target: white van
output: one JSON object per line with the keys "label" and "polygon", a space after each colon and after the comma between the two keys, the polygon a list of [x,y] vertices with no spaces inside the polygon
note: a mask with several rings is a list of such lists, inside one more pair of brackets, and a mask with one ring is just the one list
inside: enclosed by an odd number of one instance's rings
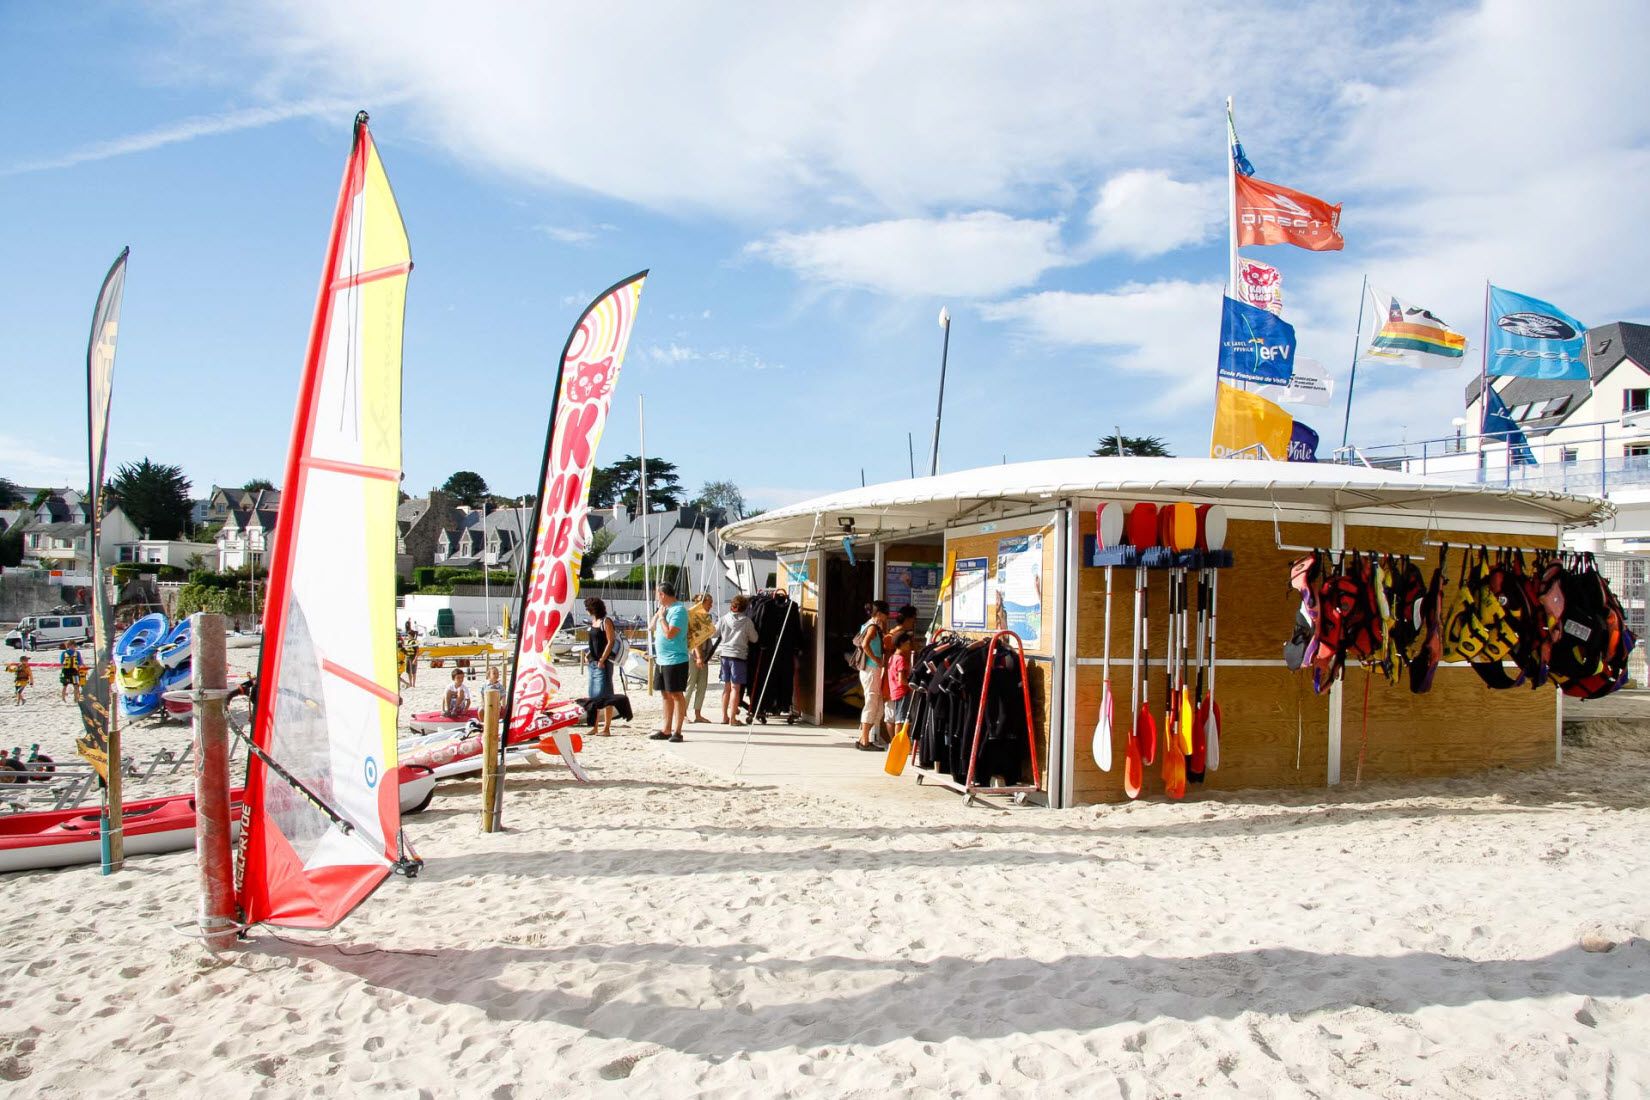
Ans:
{"label": "white van", "polygon": [[46,649],[57,648],[70,644],[83,644],[90,640],[90,615],[77,613],[30,616],[22,619],[16,628],[7,634],[4,640],[6,646],[17,649]]}

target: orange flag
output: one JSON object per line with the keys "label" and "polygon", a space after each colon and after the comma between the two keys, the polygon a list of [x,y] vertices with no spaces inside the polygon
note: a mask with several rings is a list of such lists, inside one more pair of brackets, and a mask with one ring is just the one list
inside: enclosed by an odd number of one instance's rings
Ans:
{"label": "orange flag", "polygon": [[1236,180],[1237,214],[1239,225],[1239,246],[1289,244],[1315,251],[1338,251],[1345,246],[1338,229],[1341,207],[1304,193],[1250,176],[1237,175]]}

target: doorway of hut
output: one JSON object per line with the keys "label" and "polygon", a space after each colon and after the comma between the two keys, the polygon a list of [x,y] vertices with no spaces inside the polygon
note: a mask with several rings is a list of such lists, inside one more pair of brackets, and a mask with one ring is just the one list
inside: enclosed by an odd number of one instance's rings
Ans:
{"label": "doorway of hut", "polygon": [[827,715],[857,719],[864,705],[858,674],[847,661],[854,638],[866,618],[864,608],[875,596],[875,569],[869,555],[857,556],[853,562],[844,554],[827,553],[825,557],[824,616],[822,633],[824,646],[824,704]]}

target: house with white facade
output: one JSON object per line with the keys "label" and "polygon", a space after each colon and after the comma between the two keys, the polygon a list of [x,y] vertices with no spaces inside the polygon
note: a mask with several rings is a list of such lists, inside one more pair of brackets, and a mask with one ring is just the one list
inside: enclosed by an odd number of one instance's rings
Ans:
{"label": "house with white facade", "polygon": [[594,581],[625,580],[646,560],[654,567],[667,566],[679,569],[689,589],[709,591],[720,608],[736,593],[750,593],[776,583],[777,557],[766,551],[749,552],[722,546],[718,531],[731,519],[723,509],[702,509],[692,506],[631,517],[622,506],[615,506],[607,518],[607,527],[614,532],[612,540],[591,566]]}
{"label": "house with white facade", "polygon": [[181,568],[213,569],[218,565],[218,545],[211,543],[201,543],[183,540],[140,539],[120,543],[115,548],[117,561],[121,563],[139,563],[165,565]]}
{"label": "house with white facade", "polygon": [[[90,539],[91,528],[86,519],[87,510],[81,502],[80,494],[71,492],[72,500],[56,493],[35,510],[32,520],[24,527],[23,564],[47,570],[89,577],[92,571]],[[119,545],[139,538],[141,534],[117,505],[107,510],[102,521],[101,559],[104,566],[117,562]]]}
{"label": "house with white facade", "polygon": [[243,494],[248,504],[244,507],[233,505],[227,508],[216,541],[218,571],[225,572],[252,566],[267,569],[269,554],[273,548],[280,498],[278,490],[260,490],[248,495],[242,490],[216,490],[213,500],[217,499],[217,494]]}

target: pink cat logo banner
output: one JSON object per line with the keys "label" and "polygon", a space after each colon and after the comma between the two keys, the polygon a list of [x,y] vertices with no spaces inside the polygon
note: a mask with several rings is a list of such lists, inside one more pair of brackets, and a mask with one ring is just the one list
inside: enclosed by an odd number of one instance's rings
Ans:
{"label": "pink cat logo banner", "polygon": [[562,685],[551,661],[550,640],[571,617],[577,596],[580,564],[591,537],[588,515],[591,472],[637,312],[646,270],[615,285],[595,300],[577,321],[562,354],[532,536],[533,551],[526,586],[510,693],[508,741],[520,740],[549,708]]}
{"label": "pink cat logo banner", "polygon": [[1267,310],[1275,315],[1281,315],[1282,305],[1282,276],[1280,270],[1263,262],[1241,257],[1239,269],[1239,299],[1247,304]]}

